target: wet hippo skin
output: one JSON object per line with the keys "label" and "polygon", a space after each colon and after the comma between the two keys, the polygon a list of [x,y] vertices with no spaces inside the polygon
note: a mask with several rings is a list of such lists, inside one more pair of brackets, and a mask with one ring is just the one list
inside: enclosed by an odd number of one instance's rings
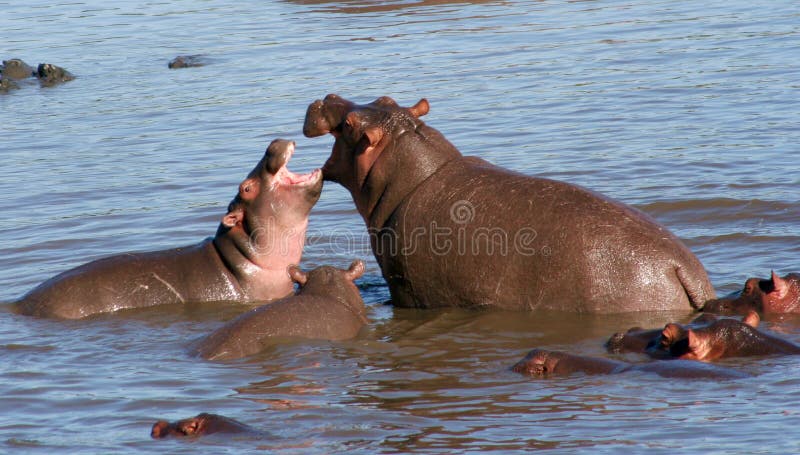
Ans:
{"label": "wet hippo skin", "polygon": [[769,279],[750,278],[746,280],[744,287],[739,296],[731,298],[723,298],[711,300],[705,305],[703,311],[722,314],[737,314],[744,315],[751,311],[756,311],[760,313],[800,313],[800,274],[790,273],[782,277],[773,271]]}
{"label": "wet hippo skin", "polygon": [[230,204],[214,237],[192,246],[153,252],[120,254],[88,263],[60,274],[43,283],[24,296],[14,305],[17,311],[27,315],[73,319],[116,310],[174,303],[210,301],[264,301],[283,297],[293,292],[293,283],[286,272],[288,266],[299,262],[304,244],[309,212],[319,197],[322,186],[321,172],[317,170],[305,175],[296,175],[287,170],[286,165],[294,150],[294,142],[277,139],[271,143],[263,157],[239,187],[238,194]]}
{"label": "wet hippo skin", "polygon": [[194,417],[171,422],[161,420],[155,423],[151,430],[151,438],[158,439],[173,436],[179,437],[190,436],[199,436],[217,433],[236,434],[248,433],[249,434],[256,434],[258,431],[247,425],[230,418],[216,414],[206,413],[201,413]]}
{"label": "wet hippo skin", "polygon": [[490,307],[521,310],[550,309],[577,312],[609,313],[648,310],[698,309],[715,294],[702,265],[680,240],[643,213],[573,184],[524,175],[495,166],[477,157],[464,157],[443,135],[418,119],[430,110],[426,99],[406,109],[385,96],[362,106],[332,94],[308,106],[303,134],[313,138],[330,132],[335,139],[331,155],[323,167],[324,179],[337,182],[348,189],[369,231],[372,249],[390,288],[392,304],[405,307]]}
{"label": "wet hippo skin", "polygon": [[686,330],[690,328],[696,329],[707,326],[716,321],[717,317],[711,314],[704,313],[685,325],[673,324],[676,328],[667,335],[663,328],[651,329],[645,329],[638,327],[632,328],[625,332],[614,333],[605,344],[608,351],[614,353],[634,352],[647,354],[651,357],[665,359],[675,357],[670,349],[681,349],[681,343],[685,343]]}
{"label": "wet hippo skin", "polygon": [[525,357],[512,367],[512,371],[535,377],[561,376],[579,373],[588,375],[605,374],[618,374],[628,372],[638,372],[651,373],[670,378],[707,378],[730,379],[747,377],[749,375],[730,369],[688,360],[661,360],[648,363],[636,364],[601,358],[575,355],[561,352],[535,349],[528,353]]}
{"label": "wet hippo skin", "polygon": [[757,329],[761,317],[754,311],[750,311],[741,321],[728,318],[721,318],[704,327],[682,330],[674,324],[668,324],[663,330],[665,339],[686,340],[678,346],[673,346],[669,349],[675,357],[682,359],[709,361],[725,358],[736,357],[778,355],[795,355],[800,354],[800,345]]}
{"label": "wet hippo skin", "polygon": [[193,352],[207,359],[222,360],[238,358],[258,353],[277,337],[289,337],[310,339],[341,340],[353,338],[367,322],[365,306],[358,289],[352,281],[363,275],[365,268],[364,262],[356,259],[347,271],[328,266],[322,266],[306,273],[295,266],[289,267],[289,275],[301,286],[295,295],[267,304],[241,315],[199,342]]}

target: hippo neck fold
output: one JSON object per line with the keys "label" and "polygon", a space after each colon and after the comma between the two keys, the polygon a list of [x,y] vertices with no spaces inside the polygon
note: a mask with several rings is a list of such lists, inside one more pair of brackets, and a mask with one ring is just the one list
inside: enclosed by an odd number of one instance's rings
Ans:
{"label": "hippo neck fold", "polygon": [[248,234],[239,226],[232,228],[220,227],[214,239],[214,244],[223,262],[235,279],[245,299],[250,300],[266,300],[292,294],[293,286],[286,271],[289,265],[299,263],[304,245],[307,222],[288,233],[280,230],[261,233],[260,237],[253,234]]}
{"label": "hippo neck fold", "polygon": [[381,154],[367,176],[364,185],[360,188],[361,198],[356,197],[356,190],[351,191],[356,202],[365,201],[365,205],[358,204],[358,208],[368,227],[374,229],[382,228],[401,203],[421,185],[433,177],[449,163],[462,157],[460,152],[436,130],[422,124],[413,132],[405,132],[393,141]]}

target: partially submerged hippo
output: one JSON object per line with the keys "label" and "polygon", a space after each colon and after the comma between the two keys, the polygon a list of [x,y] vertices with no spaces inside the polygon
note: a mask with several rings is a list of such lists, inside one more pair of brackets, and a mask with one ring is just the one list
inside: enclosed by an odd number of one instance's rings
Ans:
{"label": "partially submerged hippo", "polygon": [[289,276],[301,286],[295,295],[267,304],[241,315],[199,342],[195,352],[206,359],[221,360],[239,358],[258,353],[277,337],[294,337],[310,339],[342,340],[354,337],[367,322],[365,306],[358,289],[352,281],[362,276],[365,270],[364,262],[356,259],[346,271],[328,266],[318,267],[307,274],[295,266],[289,268]]}
{"label": "partially submerged hippo", "polygon": [[562,352],[534,349],[528,353],[525,357],[512,367],[512,371],[523,374],[538,377],[546,377],[554,375],[566,375],[580,373],[589,375],[604,374],[616,374],[634,371],[638,372],[653,373],[664,377],[677,378],[706,378],[729,379],[748,377],[748,375],[731,369],[690,361],[658,361],[641,364],[634,364],[609,359],[574,355]]}
{"label": "partially submerged hippo", "polygon": [[39,64],[35,70],[23,61],[19,59],[12,59],[8,60],[4,60],[2,65],[0,65],[0,91],[7,91],[11,89],[20,88],[16,81],[22,80],[36,76],[42,86],[51,86],[56,84],[73,80],[75,77],[68,71],[63,68],[52,64],[46,63]]}
{"label": "partially submerged hippo", "polygon": [[674,235],[643,213],[576,185],[514,173],[475,157],[465,157],[437,131],[418,119],[429,111],[429,103],[423,99],[410,108],[401,107],[387,96],[361,106],[333,94],[308,106],[303,133],[312,138],[329,132],[336,138],[331,154],[323,168],[324,179],[338,182],[348,189],[371,234],[372,249],[390,288],[392,304],[405,307],[493,307],[509,309],[546,309],[602,313],[648,310],[696,309],[716,294],[701,263]]}
{"label": "partially submerged hippo", "polygon": [[625,332],[619,332],[612,335],[606,343],[606,347],[609,352],[616,353],[630,352],[643,353],[655,358],[665,359],[674,357],[669,348],[678,348],[681,342],[678,338],[682,335],[685,340],[685,329],[706,327],[718,319],[713,315],[704,313],[699,316],[686,325],[675,324],[676,332],[670,332],[670,338],[665,338],[663,328],[653,329],[645,329],[638,327],[632,328]]}
{"label": "partially submerged hippo", "polygon": [[246,433],[251,434],[256,434],[260,432],[247,425],[227,417],[215,414],[205,413],[201,413],[194,417],[171,422],[161,420],[156,422],[151,429],[151,437],[156,439],[172,436],[199,436],[217,433],[236,434]]}
{"label": "partially submerged hippo", "polygon": [[747,279],[743,289],[738,297],[714,299],[706,303],[702,311],[723,314],[746,314],[751,311],[756,311],[760,313],[800,313],[800,273],[790,273],[785,276],[781,277],[773,271],[769,279],[751,278]]}
{"label": "partially submerged hippo", "polygon": [[764,332],[757,329],[760,319],[756,311],[751,311],[741,321],[728,318],[720,318],[706,327],[683,329],[675,324],[668,324],[664,329],[664,338],[670,343],[686,340],[677,346],[672,343],[670,350],[675,358],[705,361],[711,361],[723,358],[734,357],[800,354],[800,345]]}
{"label": "partially submerged hippo", "polygon": [[171,60],[168,64],[168,68],[173,69],[187,68],[194,67],[200,67],[205,65],[206,61],[204,57],[200,55],[180,55]]}
{"label": "partially submerged hippo", "polygon": [[195,245],[174,249],[142,253],[126,253],[94,261],[62,273],[41,284],[14,304],[19,312],[28,315],[74,319],[105,312],[173,303],[212,301],[263,301],[280,298],[293,293],[293,283],[285,271],[288,266],[299,262],[304,245],[309,212],[319,197],[323,184],[320,169],[304,175],[291,173],[286,166],[294,150],[294,141],[275,140],[269,146],[264,156],[240,185],[238,194],[231,203],[214,237]]}

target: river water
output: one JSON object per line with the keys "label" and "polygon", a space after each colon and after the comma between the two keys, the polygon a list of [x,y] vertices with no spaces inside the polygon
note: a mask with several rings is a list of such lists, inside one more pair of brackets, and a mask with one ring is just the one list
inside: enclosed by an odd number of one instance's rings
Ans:
{"label": "river water", "polygon": [[[332,92],[363,103],[388,94],[407,106],[426,96],[432,109],[424,119],[463,151],[515,170],[581,184],[645,211],[676,233],[700,257],[720,295],[739,289],[746,277],[800,271],[800,53],[800,11],[795,1],[447,1],[119,1],[0,2],[0,58],[59,64],[78,76],[74,81],[47,89],[30,82],[0,97],[0,301],[12,301],[54,274],[107,254],[189,245],[213,234],[238,184],[276,136],[298,141],[291,169],[305,172],[323,164],[333,138],[304,139],[301,128],[307,104]],[[797,453],[800,448],[800,360],[790,357],[728,361],[728,365],[754,374],[754,378],[731,381],[668,380],[643,374],[534,380],[511,373],[508,368],[534,346],[607,357],[602,344],[611,333],[636,325],[655,327],[690,315],[649,313],[606,316],[403,310],[383,305],[390,295],[369,252],[365,230],[347,192],[329,183],[312,214],[304,265],[347,265],[354,256],[368,259],[368,273],[359,282],[372,322],[357,339],[341,343],[311,342],[278,346],[251,359],[208,363],[188,356],[185,346],[243,310],[240,306],[194,305],[127,312],[77,321],[42,320],[17,315],[0,306],[0,453],[424,453],[619,452]],[[224,413],[264,431],[257,436],[156,441],[148,436],[154,420],[184,418],[200,412]],[[767,319],[765,326],[800,342],[800,318]],[[207,66],[169,71],[167,61],[180,54],[202,54]]]}

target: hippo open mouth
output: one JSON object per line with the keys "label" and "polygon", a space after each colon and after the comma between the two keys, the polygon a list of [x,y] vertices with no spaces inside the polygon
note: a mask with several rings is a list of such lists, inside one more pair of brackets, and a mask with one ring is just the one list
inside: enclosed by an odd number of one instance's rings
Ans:
{"label": "hippo open mouth", "polygon": [[288,145],[283,152],[278,154],[278,156],[270,156],[268,162],[268,169],[275,176],[274,185],[293,186],[308,186],[317,183],[321,176],[322,171],[318,168],[306,174],[297,174],[290,171],[287,166],[295,150],[295,144],[292,140]]}

